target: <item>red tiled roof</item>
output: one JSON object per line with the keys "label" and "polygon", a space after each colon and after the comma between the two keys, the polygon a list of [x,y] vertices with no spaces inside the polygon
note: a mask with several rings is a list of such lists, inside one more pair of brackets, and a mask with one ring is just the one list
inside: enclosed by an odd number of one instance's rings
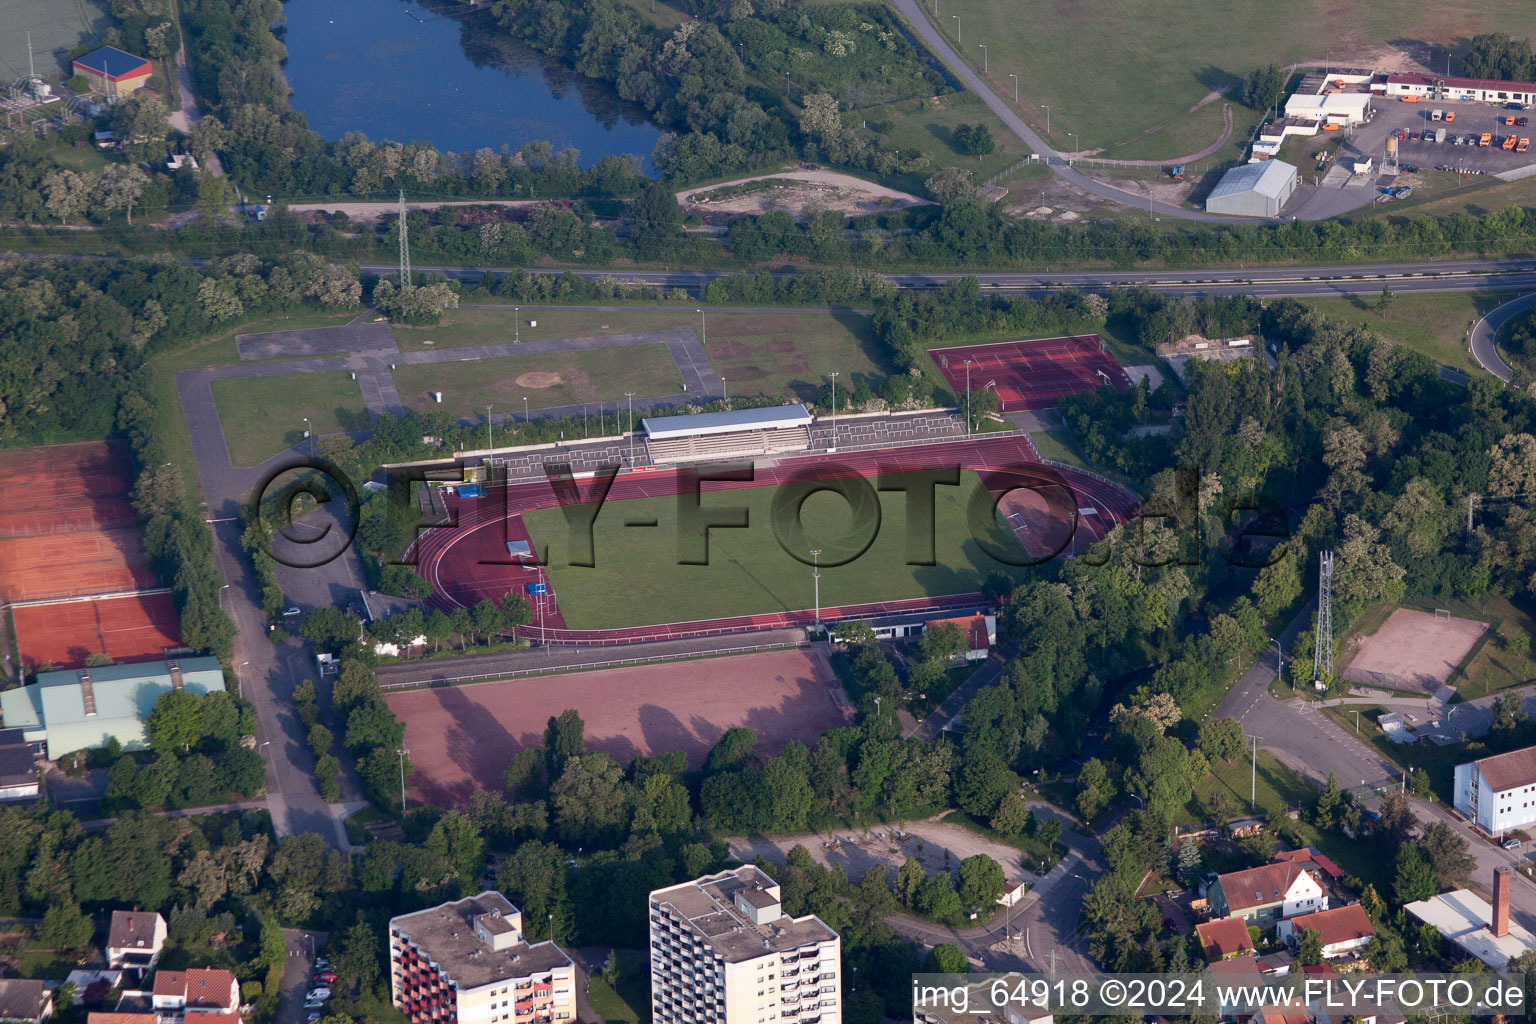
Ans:
{"label": "red tiled roof", "polygon": [[1218,959],[1223,959],[1244,951],[1254,951],[1254,946],[1245,921],[1237,917],[1227,917],[1198,924],[1195,928],[1203,947],[1209,956]]}
{"label": "red tiled roof", "polygon": [[979,613],[972,616],[930,620],[925,628],[945,624],[955,625],[967,640],[967,650],[987,650],[990,645],[985,615]]}
{"label": "red tiled roof", "polygon": [[1288,861],[1280,861],[1245,870],[1217,876],[1229,913],[1281,902],[1294,883],[1305,871],[1299,864]]}
{"label": "red tiled roof", "polygon": [[1298,916],[1290,920],[1298,935],[1303,928],[1318,931],[1324,947],[1355,940],[1364,937],[1374,936],[1374,930],[1362,907],[1358,903]]}
{"label": "red tiled roof", "polygon": [[1275,855],[1273,859],[1277,862],[1285,861],[1303,864],[1311,863],[1332,879],[1337,880],[1344,877],[1344,872],[1327,856],[1312,848],[1307,848],[1298,850],[1283,851]]}
{"label": "red tiled roof", "polygon": [[229,971],[220,969],[191,969],[186,971],[158,971],[154,977],[153,995],[165,997],[181,997],[192,1010],[200,1007],[233,1010],[238,1007],[238,990],[234,977]]}
{"label": "red tiled roof", "polygon": [[1536,745],[1502,754],[1480,759],[1475,762],[1478,771],[1494,792],[1501,792],[1523,786],[1536,784]]}
{"label": "red tiled roof", "polygon": [[89,1012],[88,1017],[88,1024],[156,1024],[158,1017],[152,1013]]}

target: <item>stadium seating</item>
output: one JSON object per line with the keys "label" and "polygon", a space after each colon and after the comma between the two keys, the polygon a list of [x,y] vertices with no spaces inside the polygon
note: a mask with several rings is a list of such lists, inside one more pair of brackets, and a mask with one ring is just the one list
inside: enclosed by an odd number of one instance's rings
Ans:
{"label": "stadium seating", "polygon": [[810,434],[805,426],[787,428],[745,431],[664,439],[647,439],[647,447],[652,461],[658,464],[675,462],[764,455],[807,451],[810,447]]}

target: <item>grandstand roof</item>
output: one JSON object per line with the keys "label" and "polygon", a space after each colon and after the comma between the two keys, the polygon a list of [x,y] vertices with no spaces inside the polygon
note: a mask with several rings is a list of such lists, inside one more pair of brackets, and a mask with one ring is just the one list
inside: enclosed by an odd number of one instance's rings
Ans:
{"label": "grandstand roof", "polygon": [[662,439],[753,430],[786,428],[811,425],[813,418],[802,404],[775,407],[737,410],[666,417],[643,418],[642,427],[649,438]]}

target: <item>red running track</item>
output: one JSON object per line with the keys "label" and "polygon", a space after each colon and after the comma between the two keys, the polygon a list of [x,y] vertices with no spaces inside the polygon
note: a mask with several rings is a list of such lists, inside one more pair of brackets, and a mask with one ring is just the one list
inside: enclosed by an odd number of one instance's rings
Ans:
{"label": "red running track", "polygon": [[930,353],[954,394],[964,396],[967,379],[966,359],[970,359],[969,376],[971,389],[978,391],[989,386],[997,393],[1004,412],[1052,408],[1060,396],[1092,391],[1105,384],[1105,377],[1119,391],[1128,391],[1133,384],[1123,367],[1103,349],[1101,337],[1093,335],[934,349]]}
{"label": "red running track", "polygon": [[[785,460],[757,469],[751,481],[710,483],[711,490],[776,485],[809,468],[824,478],[885,475],[959,466],[979,473],[984,482],[1010,481],[1016,487],[1018,473],[1047,482],[1057,473],[1073,491],[1080,514],[1078,524],[1096,541],[1135,512],[1136,499],[1115,485],[1077,470],[1044,466],[1026,434],[1008,434],[973,440],[853,453],[821,454]],[[550,483],[541,481],[492,490],[484,499],[448,499],[455,525],[424,531],[414,546],[418,571],[435,585],[432,603],[446,610],[471,606],[484,598],[501,596],[529,581],[548,582],[541,567],[526,567],[505,553],[508,540],[531,540],[522,523],[521,513],[560,504]],[[566,628],[556,600],[542,610],[542,631],[536,604],[535,625],[518,627],[516,635],[550,644],[609,645],[747,632],[813,624],[816,613],[811,609],[616,629],[576,630]],[[822,621],[978,606],[983,601],[979,592],[827,608],[821,610]],[[607,501],[670,496],[678,493],[678,470],[661,469],[616,477]]]}

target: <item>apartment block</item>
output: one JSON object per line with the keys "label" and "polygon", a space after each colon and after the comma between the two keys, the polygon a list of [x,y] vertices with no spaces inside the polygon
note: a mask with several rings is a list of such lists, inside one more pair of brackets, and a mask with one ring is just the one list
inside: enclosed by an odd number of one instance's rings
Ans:
{"label": "apartment block", "polygon": [[655,1024],[841,1024],[840,937],[814,914],[792,919],[782,911],[780,886],[756,867],[744,866],[651,893],[649,914],[652,979],[652,1011]]}
{"label": "apartment block", "polygon": [[524,940],[522,913],[498,892],[490,891],[392,919],[389,928],[392,1001],[415,1024],[549,1024],[576,1020],[575,968],[569,957],[552,941],[530,944]]}

